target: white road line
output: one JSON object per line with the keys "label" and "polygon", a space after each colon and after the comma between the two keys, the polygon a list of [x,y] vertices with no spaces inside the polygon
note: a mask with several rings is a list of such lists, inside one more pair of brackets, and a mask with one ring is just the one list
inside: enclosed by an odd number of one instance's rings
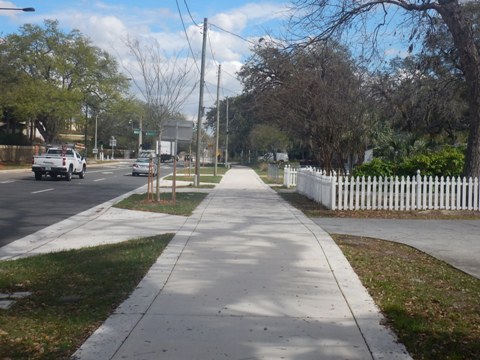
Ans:
{"label": "white road line", "polygon": [[0,182],[0,184],[5,184],[12,183],[16,182],[13,180],[6,180],[8,181],[4,181]]}
{"label": "white road line", "polygon": [[40,191],[31,192],[31,194],[36,194],[45,192],[52,191],[55,189],[53,188],[48,188],[50,189],[38,190]]}
{"label": "white road line", "polygon": [[107,179],[104,178],[100,178],[100,179],[93,180],[93,182],[103,181]]}
{"label": "white road line", "polygon": [[113,172],[102,172],[102,174],[106,175],[113,174]]}

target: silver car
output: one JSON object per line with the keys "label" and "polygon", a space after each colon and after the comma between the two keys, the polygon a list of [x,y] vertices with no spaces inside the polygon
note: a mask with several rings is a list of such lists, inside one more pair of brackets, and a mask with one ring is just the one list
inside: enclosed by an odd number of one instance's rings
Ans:
{"label": "silver car", "polygon": [[[138,158],[135,162],[132,167],[132,176],[144,175],[148,175],[149,173],[149,168],[151,159],[149,158]],[[157,173],[157,168],[156,159],[152,159],[153,169],[153,173],[155,177]]]}

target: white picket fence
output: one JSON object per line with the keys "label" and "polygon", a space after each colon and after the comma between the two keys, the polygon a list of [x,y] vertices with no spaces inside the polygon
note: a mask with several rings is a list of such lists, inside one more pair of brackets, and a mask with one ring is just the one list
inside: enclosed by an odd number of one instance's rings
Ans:
{"label": "white picket fence", "polygon": [[480,188],[478,178],[442,177],[434,177],[421,176],[419,170],[416,177],[390,177],[386,178],[338,176],[334,174],[329,175],[320,170],[310,168],[297,170],[292,168],[286,168],[284,175],[284,186],[295,186],[295,178],[298,193],[302,194],[332,210],[395,210],[399,211],[436,209],[455,210],[467,210],[478,211],[480,207]]}
{"label": "white picket fence", "polygon": [[291,165],[286,165],[284,168],[283,185],[288,188],[297,185],[297,169],[290,166]]}

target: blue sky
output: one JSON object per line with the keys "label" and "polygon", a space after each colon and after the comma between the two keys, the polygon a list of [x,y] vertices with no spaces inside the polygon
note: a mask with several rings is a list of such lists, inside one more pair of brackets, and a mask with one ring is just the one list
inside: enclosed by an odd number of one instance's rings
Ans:
{"label": "blue sky", "polygon": [[[129,55],[124,43],[126,37],[144,39],[157,39],[166,52],[188,51],[187,36],[183,28],[182,18],[195,56],[200,61],[202,38],[201,29],[204,18],[208,18],[209,30],[206,70],[207,92],[205,99],[205,107],[213,106],[215,101],[218,63],[222,65],[222,97],[240,94],[241,88],[234,76],[249,55],[250,41],[255,42],[266,34],[282,32],[282,23],[288,19],[288,1],[271,0],[267,1],[234,1],[216,0],[212,1],[188,0],[144,0],[138,1],[124,0],[38,0],[4,1],[0,0],[0,7],[15,8],[33,7],[37,10],[32,13],[16,11],[0,11],[0,34],[5,35],[17,31],[20,26],[26,23],[40,24],[46,19],[57,19],[64,30],[78,29],[96,45],[116,56],[121,63]],[[195,114],[195,101],[196,91],[187,105],[186,113]]]}
{"label": "blue sky", "polygon": [[[222,65],[221,97],[237,95],[241,93],[241,86],[235,75],[250,54],[251,43],[257,43],[260,38],[285,34],[285,25],[290,15],[289,8],[292,4],[287,0],[238,0],[234,1],[216,0],[67,0],[20,0],[6,1],[0,0],[0,7],[15,8],[34,7],[36,12],[0,11],[0,36],[17,31],[22,24],[29,23],[41,24],[46,19],[57,19],[61,27],[67,32],[75,28],[92,40],[93,44],[115,55],[123,68],[133,67],[132,59],[125,43],[125,39],[155,39],[167,54],[178,53],[185,54],[190,53],[188,39],[197,63],[200,63],[203,19],[208,18],[209,25],[206,61],[206,90],[204,106],[208,108],[214,106],[216,101],[216,88],[218,64]],[[195,119],[198,107],[198,88],[190,97],[183,112],[191,119]],[[386,46],[384,53],[388,56],[401,55],[406,47],[388,43],[389,33],[380,35]],[[349,39],[355,45],[358,32]],[[198,82],[199,74],[195,74],[193,81]],[[392,19],[398,18],[398,14],[392,12]]]}

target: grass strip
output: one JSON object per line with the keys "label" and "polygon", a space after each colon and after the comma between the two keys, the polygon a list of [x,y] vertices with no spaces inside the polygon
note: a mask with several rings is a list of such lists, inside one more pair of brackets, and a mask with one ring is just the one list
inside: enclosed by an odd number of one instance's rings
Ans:
{"label": "grass strip", "polygon": [[439,260],[406,245],[381,240],[355,236],[335,234],[331,235],[340,247],[365,286],[387,319],[388,325],[392,327],[414,359],[480,359],[480,280],[462,272]]}
{"label": "grass strip", "polygon": [[172,233],[114,244],[35,256],[17,260],[0,262],[0,293],[31,292],[30,296],[18,300],[8,310],[0,310],[0,346],[2,359],[68,359],[73,353],[133,290],[173,237]]}
{"label": "grass strip", "polygon": [[[222,176],[205,175],[201,175],[200,178],[200,183],[210,183],[217,184],[221,182]],[[195,179],[194,175],[189,176],[177,175],[176,177],[176,181],[187,181],[192,183],[193,184]],[[173,176],[169,176],[164,178],[164,180],[168,180],[172,181],[173,180]]]}
{"label": "grass strip", "polygon": [[172,215],[190,216],[193,211],[208,194],[209,193],[197,192],[176,192],[176,203],[172,202],[172,193],[160,193],[160,202],[156,201],[156,195],[154,194],[154,200],[148,200],[146,193],[142,194],[134,194],[114,205],[114,207],[132,210],[153,212],[164,213]]}

